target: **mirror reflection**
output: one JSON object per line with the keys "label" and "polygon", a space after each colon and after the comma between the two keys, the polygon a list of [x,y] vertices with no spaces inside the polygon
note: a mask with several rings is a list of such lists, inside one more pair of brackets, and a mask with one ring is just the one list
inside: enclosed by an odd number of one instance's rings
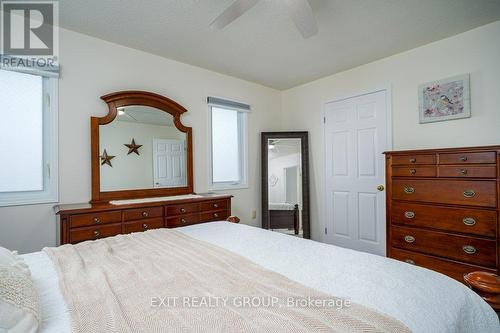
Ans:
{"label": "mirror reflection", "polygon": [[301,222],[302,210],[302,192],[301,139],[283,139],[268,139],[268,191],[269,227],[271,230],[300,237],[303,237],[302,220]]}
{"label": "mirror reflection", "polygon": [[99,140],[100,154],[100,185],[103,192],[109,191],[141,189],[180,187],[187,186],[186,172],[186,134],[177,129],[174,124],[174,117],[165,111],[146,106],[128,106],[118,108],[118,115],[110,124],[100,125],[100,136]]}

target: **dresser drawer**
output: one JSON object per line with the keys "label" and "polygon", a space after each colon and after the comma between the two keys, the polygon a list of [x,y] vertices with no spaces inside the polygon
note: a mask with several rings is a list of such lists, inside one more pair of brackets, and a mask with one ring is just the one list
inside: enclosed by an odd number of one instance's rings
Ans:
{"label": "dresser drawer", "polygon": [[393,179],[392,190],[393,198],[397,200],[404,200],[420,202],[467,205],[474,206],[497,207],[496,188],[496,181],[481,181],[459,180],[455,181],[449,180],[421,180],[415,179],[409,180]]}
{"label": "dresser drawer", "polygon": [[227,201],[225,200],[217,200],[215,201],[203,202],[200,204],[201,208],[200,210],[203,212],[204,211],[219,210],[226,209],[227,207]]}
{"label": "dresser drawer", "polygon": [[169,228],[180,227],[198,223],[200,222],[200,218],[199,214],[194,214],[192,215],[188,215],[173,217],[166,218],[166,226]]}
{"label": "dresser drawer", "polygon": [[124,233],[140,232],[152,229],[164,228],[164,220],[161,216],[157,218],[149,219],[145,219],[140,221],[130,222],[125,223],[124,226]]}
{"label": "dresser drawer", "polygon": [[228,210],[218,210],[220,211],[209,212],[205,212],[200,214],[200,221],[202,222],[217,221],[226,220],[229,215],[227,211]]}
{"label": "dresser drawer", "polygon": [[159,217],[163,217],[163,207],[145,207],[147,208],[134,209],[124,210],[123,213],[124,221],[130,221],[146,219],[154,218]]}
{"label": "dresser drawer", "polygon": [[190,214],[195,213],[199,211],[200,207],[198,203],[194,203],[196,204],[188,204],[170,205],[165,208],[165,213],[166,217],[174,216],[179,215]]}
{"label": "dresser drawer", "polygon": [[495,267],[496,263],[496,241],[448,234],[442,232],[426,231],[414,228],[401,227],[391,226],[392,241],[391,245],[396,248],[404,249],[447,258],[483,266]]}
{"label": "dresser drawer", "polygon": [[439,166],[439,177],[451,177],[474,178],[495,178],[497,173],[496,166],[474,166],[462,165],[460,166]]}
{"label": "dresser drawer", "polygon": [[392,158],[392,165],[410,165],[417,164],[415,165],[422,164],[435,164],[436,162],[436,155],[434,154],[409,154],[405,155],[393,155]]}
{"label": "dresser drawer", "polygon": [[471,164],[496,163],[496,152],[466,152],[462,153],[439,153],[439,164],[465,164],[463,163]]}
{"label": "dresser drawer", "polygon": [[487,271],[492,273],[496,273],[496,270],[473,265],[465,264],[450,260],[435,257],[414,252],[392,248],[390,251],[390,257],[404,262],[422,267],[436,271],[446,275],[464,284],[463,276],[471,272],[478,271]]}
{"label": "dresser drawer", "polygon": [[121,211],[113,211],[109,212],[99,212],[91,214],[86,214],[74,215],[70,217],[70,228],[74,228],[78,227],[99,225],[103,224],[107,224],[121,222]]}
{"label": "dresser drawer", "polygon": [[116,224],[111,224],[99,226],[81,228],[70,230],[70,242],[75,243],[88,240],[93,240],[117,235],[121,234],[122,228],[121,222]]}
{"label": "dresser drawer", "polygon": [[435,166],[397,166],[392,168],[392,176],[399,177],[436,177],[437,174]]}
{"label": "dresser drawer", "polygon": [[451,208],[427,205],[412,204],[397,202],[393,202],[391,212],[391,222],[394,224],[400,224],[408,226],[431,228],[446,231],[464,233],[481,236],[496,238],[497,232],[497,211],[471,209]]}

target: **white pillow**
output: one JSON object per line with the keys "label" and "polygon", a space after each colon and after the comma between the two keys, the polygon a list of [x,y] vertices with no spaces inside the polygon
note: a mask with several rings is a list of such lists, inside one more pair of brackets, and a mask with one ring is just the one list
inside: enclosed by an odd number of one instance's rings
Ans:
{"label": "white pillow", "polygon": [[31,272],[30,272],[29,268],[22,257],[18,255],[17,251],[11,251],[5,248],[1,247],[0,248],[0,265],[12,266],[16,267],[29,277],[31,276]]}
{"label": "white pillow", "polygon": [[35,333],[39,328],[41,321],[40,316],[39,299],[36,287],[31,279],[29,269],[22,258],[15,253],[0,247],[0,333]]}

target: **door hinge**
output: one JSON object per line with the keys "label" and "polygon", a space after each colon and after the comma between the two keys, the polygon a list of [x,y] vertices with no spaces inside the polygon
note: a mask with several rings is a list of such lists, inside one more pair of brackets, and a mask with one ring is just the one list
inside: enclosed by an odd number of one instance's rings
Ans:
{"label": "door hinge", "polygon": [[49,180],[51,176],[51,171],[50,164],[47,164],[47,173]]}
{"label": "door hinge", "polygon": [[323,117],[323,123],[326,124],[326,117]]}
{"label": "door hinge", "polygon": [[327,233],[327,228],[325,226],[325,236]]}
{"label": "door hinge", "polygon": [[47,106],[49,110],[51,106],[51,103],[50,94],[46,94]]}

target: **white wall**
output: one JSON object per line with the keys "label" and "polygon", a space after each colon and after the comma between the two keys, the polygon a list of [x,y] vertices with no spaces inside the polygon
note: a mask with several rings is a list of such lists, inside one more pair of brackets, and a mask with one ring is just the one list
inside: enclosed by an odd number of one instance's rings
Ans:
{"label": "white wall", "polygon": [[[269,195],[269,203],[282,203],[286,202],[285,185],[286,180],[285,177],[285,168],[296,166],[300,167],[301,157],[300,153],[292,153],[287,155],[274,158],[270,158],[268,162],[268,176],[275,175],[278,180],[274,186],[268,183]],[[293,202],[294,205],[299,202]]]}
{"label": "white wall", "polygon": [[[313,239],[322,239],[324,227],[321,216],[324,208],[323,191],[324,176],[322,106],[326,102],[354,94],[388,86],[392,87],[393,131],[393,143],[394,149],[428,148],[500,144],[500,21],[462,34],[343,72],[282,92],[282,128],[289,130],[306,130],[310,132],[311,208],[311,229]],[[419,125],[417,88],[419,84],[465,73],[471,73],[471,82],[472,118],[466,119]]]}
{"label": "white wall", "polygon": [[[153,154],[153,139],[170,139],[186,141],[186,134],[178,130],[174,125],[170,126],[165,126],[114,120],[109,124],[100,127],[100,155],[106,148],[107,154],[116,156],[111,161],[112,167],[106,164],[100,166],[100,173],[101,191],[107,191],[134,189],[145,189],[154,187]],[[128,149],[124,144],[129,144],[134,138],[136,145],[143,145],[138,150],[140,155],[133,153],[128,155]]]}
{"label": "white wall", "polygon": [[[248,117],[249,169],[249,188],[229,192],[234,194],[233,213],[239,216],[243,223],[261,226],[259,215],[255,221],[250,218],[253,208],[260,212],[260,132],[279,129],[281,102],[279,92],[270,88],[156,56],[62,29],[60,33],[60,58],[62,73],[59,89],[60,127],[60,203],[88,202],[90,198],[90,116],[104,116],[107,112],[106,104],[98,98],[105,94],[121,90],[136,89],[154,92],[169,97],[187,108],[189,112],[182,116],[183,123],[193,128],[194,169],[195,189],[199,193],[207,190],[207,133],[208,127],[206,97],[210,95],[224,97],[248,103],[252,106],[252,112]],[[40,250],[44,246],[56,246],[56,219],[51,204],[0,208],[0,245],[25,252]]]}

